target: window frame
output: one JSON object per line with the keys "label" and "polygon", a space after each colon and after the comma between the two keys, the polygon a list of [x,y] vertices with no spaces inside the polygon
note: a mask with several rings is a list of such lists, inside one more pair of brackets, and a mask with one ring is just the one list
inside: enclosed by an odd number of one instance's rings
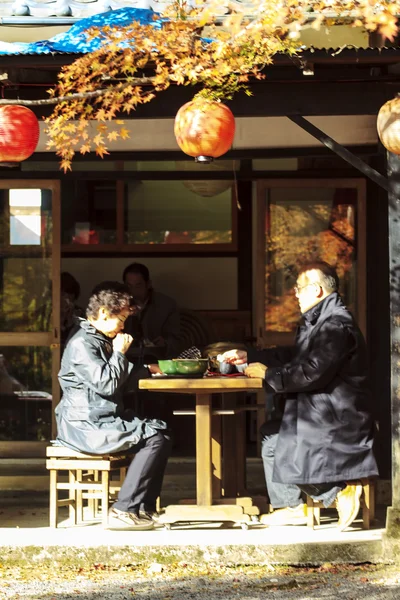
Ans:
{"label": "window frame", "polygon": [[266,197],[267,190],[275,188],[353,188],[357,190],[356,221],[357,297],[356,305],[357,309],[356,320],[365,337],[367,337],[367,321],[366,308],[367,304],[366,291],[366,181],[362,178],[349,178],[309,179],[303,178],[301,179],[267,179],[257,181],[255,197],[256,208],[255,212],[253,257],[254,264],[253,273],[253,332],[258,344],[264,347],[271,345],[286,346],[294,343],[295,331],[289,332],[282,332],[266,331],[265,326],[264,304],[265,300],[265,245]]}
{"label": "window frame", "polygon": [[[237,186],[235,182],[231,185],[232,242],[228,243],[210,244],[187,244],[183,243],[167,244],[133,244],[124,242],[125,226],[125,184],[127,179],[109,179],[116,182],[116,244],[62,244],[61,251],[63,255],[72,255],[111,254],[129,254],[133,252],[140,255],[169,254],[194,254],[215,253],[223,255],[238,251],[238,234],[237,230],[238,212],[238,197]],[[145,181],[163,180],[162,177],[155,178],[151,171],[141,172],[140,180]],[[178,175],[172,180],[183,181],[192,181],[194,176],[182,177]],[[201,179],[211,180],[216,178],[203,176]],[[165,181],[173,179],[166,176]]]}

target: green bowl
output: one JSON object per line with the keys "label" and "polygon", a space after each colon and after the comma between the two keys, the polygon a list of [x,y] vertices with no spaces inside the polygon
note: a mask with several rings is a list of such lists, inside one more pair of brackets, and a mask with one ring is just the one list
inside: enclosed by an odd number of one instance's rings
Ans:
{"label": "green bowl", "polygon": [[176,374],[188,375],[203,374],[206,372],[208,365],[208,359],[174,359],[173,361],[176,366]]}
{"label": "green bowl", "polygon": [[174,360],[158,360],[158,365],[163,373],[169,375],[175,375],[177,374],[177,370],[176,365]]}

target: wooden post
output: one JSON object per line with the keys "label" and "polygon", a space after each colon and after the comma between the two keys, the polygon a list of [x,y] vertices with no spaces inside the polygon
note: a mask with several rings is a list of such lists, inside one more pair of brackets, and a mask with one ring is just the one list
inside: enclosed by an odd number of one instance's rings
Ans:
{"label": "wooden post", "polygon": [[196,459],[197,506],[207,506],[212,504],[212,476],[211,453],[211,394],[202,394],[196,393]]}
{"label": "wooden post", "polygon": [[391,352],[391,412],[392,424],[391,429],[392,451],[392,506],[388,508],[387,519],[386,536],[390,538],[400,538],[400,157],[388,152],[388,176],[390,184],[389,199],[389,239],[390,291],[390,330]]}

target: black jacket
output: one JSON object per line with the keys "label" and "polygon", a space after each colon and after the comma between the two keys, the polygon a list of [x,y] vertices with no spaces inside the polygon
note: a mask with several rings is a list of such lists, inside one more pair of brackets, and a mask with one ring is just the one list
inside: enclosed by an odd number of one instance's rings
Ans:
{"label": "black jacket", "polygon": [[[182,349],[180,326],[180,314],[175,300],[159,292],[151,290],[149,298],[145,306],[139,314],[128,317],[125,323],[124,332],[133,336],[133,342],[127,354],[128,358],[134,362],[142,364],[148,362],[155,362],[159,359],[174,358],[178,356]],[[158,337],[162,337],[165,341],[165,345],[146,345],[153,343]]]}
{"label": "black jacket", "polygon": [[153,420],[141,420],[128,414],[124,409],[122,401],[123,394],[135,388],[139,377],[144,378],[150,376],[144,367],[137,369],[129,362],[124,354],[113,351],[111,340],[96,330],[89,321],[82,319],[78,330],[69,338],[62,359],[61,367],[58,377],[63,392],[62,399],[55,411],[58,431],[57,440],[63,445],[79,451],[95,454],[104,454],[127,450],[141,441],[157,433],[157,429],[165,429],[166,425],[163,421]]}
{"label": "black jacket", "polygon": [[[275,455],[273,481],[284,483],[311,484],[350,480],[379,475],[373,451],[373,426],[370,411],[370,397],[367,378],[367,362],[365,341],[352,316],[337,293],[333,293],[303,315],[303,324],[299,327],[294,348],[284,350],[280,366],[271,366],[266,372],[266,382],[275,392],[286,395],[286,403]],[[248,362],[258,361],[268,365],[277,360],[277,353],[274,349],[259,352],[249,352]]]}

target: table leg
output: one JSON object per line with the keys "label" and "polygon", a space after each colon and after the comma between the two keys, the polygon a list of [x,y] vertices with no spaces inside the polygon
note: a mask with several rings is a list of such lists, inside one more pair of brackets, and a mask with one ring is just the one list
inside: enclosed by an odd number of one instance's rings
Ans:
{"label": "table leg", "polygon": [[[221,417],[217,415],[212,416],[212,394],[196,393],[196,480],[197,486],[196,505],[191,501],[184,501],[180,504],[167,506],[159,521],[168,525],[182,521],[229,521],[240,523],[243,528],[247,527],[253,517],[260,514],[259,508],[252,505],[252,498],[238,498],[236,494],[231,498],[220,497],[221,483]],[[227,437],[233,442],[233,448],[225,448],[225,437],[222,435],[224,445],[223,450],[224,457],[229,460],[233,471],[236,460],[235,455],[235,440],[238,428],[243,433],[242,425],[236,425],[230,416],[225,420],[231,434]],[[237,474],[231,473],[232,484],[237,488]]]}
{"label": "table leg", "polygon": [[212,418],[211,434],[212,432],[211,448],[212,468],[213,466],[212,479],[212,495],[213,499],[221,498],[222,494],[222,427],[221,416],[213,415]]}
{"label": "table leg", "polygon": [[[223,417],[222,431],[223,445],[223,497],[235,497],[245,492],[246,485],[245,461],[246,459],[246,443],[245,439],[246,431],[245,426],[246,420],[245,412],[232,416],[227,416]],[[222,395],[222,407],[226,409],[235,409],[238,403],[237,393]]]}
{"label": "table leg", "polygon": [[196,394],[196,474],[197,496],[197,506],[208,506],[212,504],[212,474],[211,451],[211,394]]}
{"label": "table leg", "polygon": [[246,486],[246,413],[242,412],[237,414],[234,416],[235,424],[234,428],[236,436],[236,462],[237,466],[236,475],[236,495],[240,496],[247,495]]}

